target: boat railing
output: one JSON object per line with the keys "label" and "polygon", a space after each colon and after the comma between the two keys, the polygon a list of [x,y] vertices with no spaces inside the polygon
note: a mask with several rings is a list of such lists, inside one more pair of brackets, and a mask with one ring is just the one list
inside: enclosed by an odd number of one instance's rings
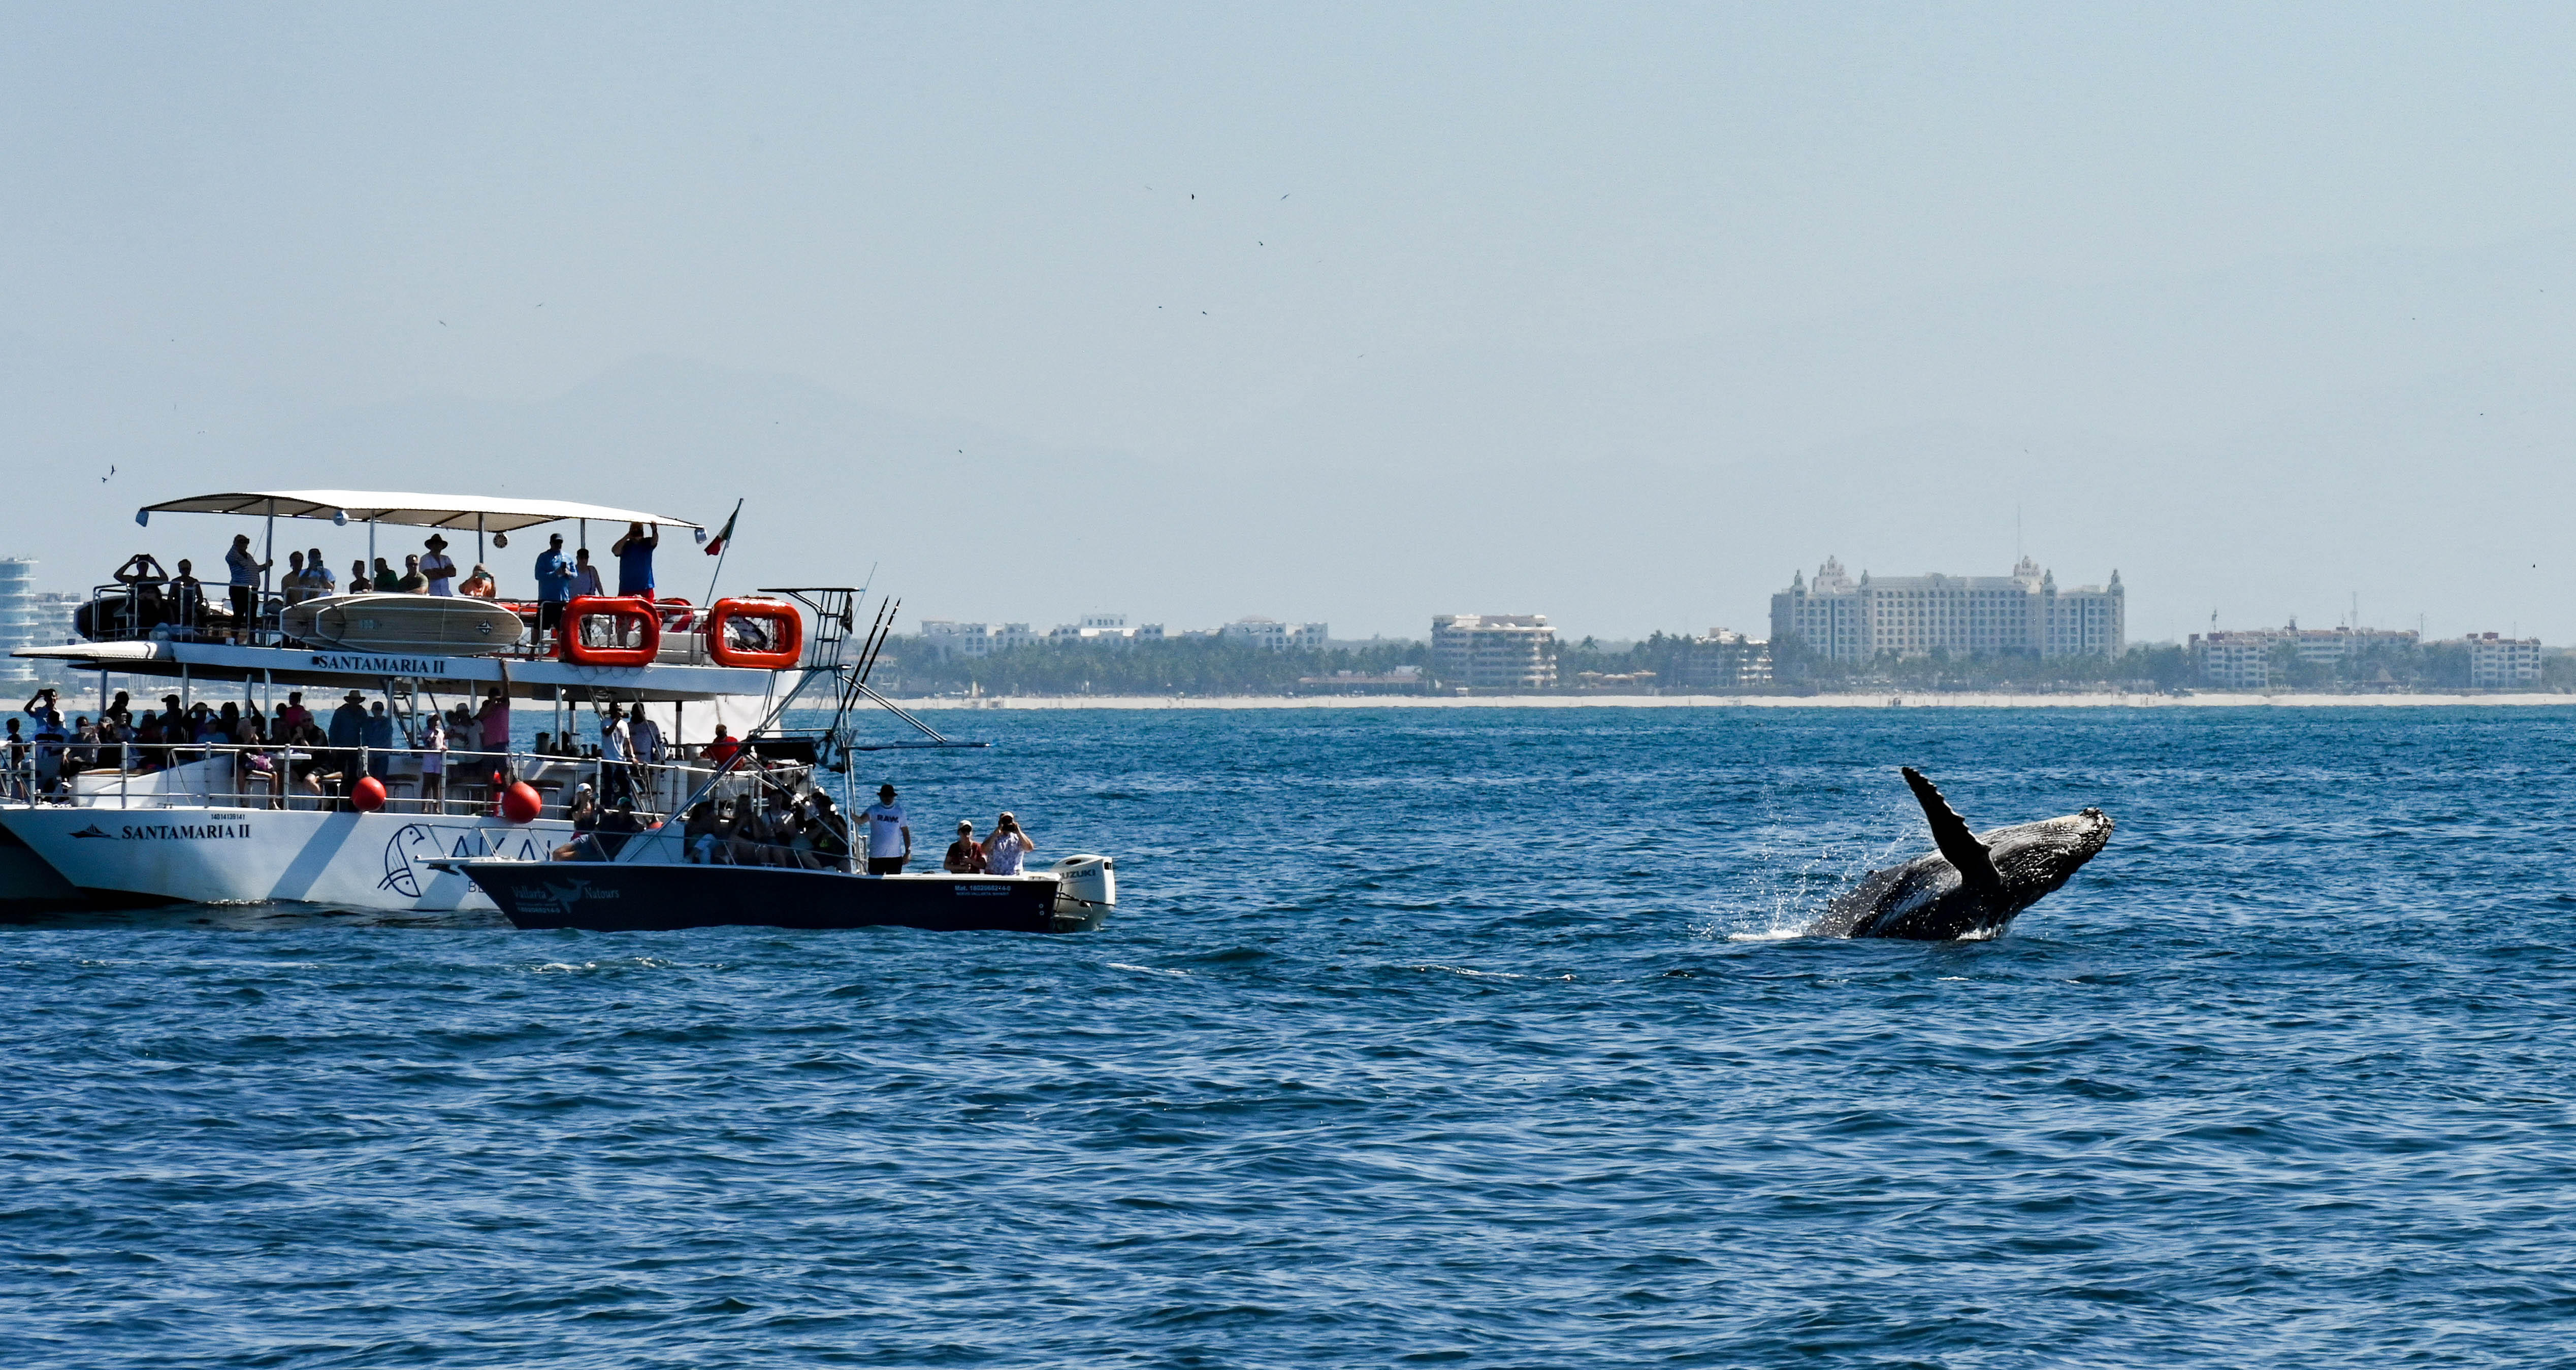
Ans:
{"label": "boat railing", "polygon": [[[282,626],[284,610],[297,601],[276,590],[257,600],[249,623],[237,622],[228,602],[228,586],[210,584],[174,592],[165,585],[111,583],[93,587],[78,630],[86,641],[185,641],[272,647],[317,646],[288,634]],[[709,665],[707,631],[715,606],[677,598],[655,599],[652,608],[660,630],[655,664]],[[473,654],[516,660],[548,659],[561,655],[560,626],[547,624],[544,603],[501,598],[490,602],[510,610],[524,625],[519,642],[501,649],[476,650]],[[588,617],[575,629],[588,646],[614,648],[635,645],[632,635],[620,638],[620,624]],[[737,647],[766,648],[759,620],[734,619],[730,628]]]}
{"label": "boat railing", "polygon": [[[538,794],[540,818],[565,819],[584,785],[605,809],[625,802],[647,826],[661,820],[715,776],[719,767],[689,746],[656,763],[537,752],[324,745],[44,741],[22,747],[0,767],[0,799],[14,806],[61,805],[114,809],[231,808],[262,810],[350,810],[359,780],[373,776],[384,789],[381,812],[464,817],[500,813],[502,796],[514,783],[525,782]],[[810,782],[810,767],[797,762],[739,764],[715,783],[714,798],[731,801],[773,789],[799,790]],[[47,765],[39,749],[60,747],[59,760]]]}

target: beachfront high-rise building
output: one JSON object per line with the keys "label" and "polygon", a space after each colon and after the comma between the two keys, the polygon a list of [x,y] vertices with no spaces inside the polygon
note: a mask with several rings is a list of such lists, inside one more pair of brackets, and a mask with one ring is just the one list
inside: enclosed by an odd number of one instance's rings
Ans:
{"label": "beachfront high-rise building", "polygon": [[37,678],[33,663],[10,655],[15,649],[36,645],[42,634],[34,578],[36,563],[33,559],[11,558],[0,560],[0,686],[28,685]]}
{"label": "beachfront high-rise building", "polygon": [[1435,675],[1447,685],[1492,689],[1548,688],[1556,683],[1555,633],[1544,615],[1465,615],[1436,615],[1432,625],[1432,655]]}
{"label": "beachfront high-rise building", "polygon": [[963,622],[930,618],[922,622],[922,636],[936,655],[978,658],[1041,641],[1047,635],[1034,631],[1028,623]]}
{"label": "beachfront high-rise building", "polygon": [[2107,586],[2060,588],[2050,573],[2025,556],[2007,577],[1967,577],[1933,573],[1921,576],[1851,579],[1837,559],[1827,558],[1812,583],[1795,573],[1790,587],[1772,597],[1772,642],[1793,638],[1830,660],[1865,661],[1887,652],[1911,657],[1942,649],[1955,654],[2011,654],[2056,657],[2092,655],[2117,656],[2125,651],[2125,589],[2115,569]]}
{"label": "beachfront high-rise building", "polygon": [[2200,658],[2204,683],[2219,689],[2266,689],[2275,684],[2285,654],[2304,664],[2335,665],[2379,649],[2411,649],[2420,644],[2416,630],[2392,630],[2339,626],[2329,629],[2300,629],[2294,622],[2281,629],[2217,630],[2188,638],[2188,650]]}
{"label": "beachfront high-rise building", "polygon": [[1328,638],[1328,624],[1320,622],[1290,624],[1255,615],[1223,625],[1218,631],[1222,639],[1269,650],[1322,649]]}
{"label": "beachfront high-rise building", "polygon": [[2538,638],[2512,639],[2490,632],[2466,637],[2469,686],[2475,690],[2539,685],[2543,674],[2541,644]]}

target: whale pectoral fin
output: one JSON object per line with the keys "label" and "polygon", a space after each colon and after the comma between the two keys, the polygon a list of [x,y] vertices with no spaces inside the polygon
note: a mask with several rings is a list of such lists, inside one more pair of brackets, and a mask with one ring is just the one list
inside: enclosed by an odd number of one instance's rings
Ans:
{"label": "whale pectoral fin", "polygon": [[1952,809],[1932,782],[1909,766],[1900,771],[1922,806],[1939,852],[1958,871],[1966,884],[2000,886],[2000,876],[1986,847],[1976,839],[1964,820]]}

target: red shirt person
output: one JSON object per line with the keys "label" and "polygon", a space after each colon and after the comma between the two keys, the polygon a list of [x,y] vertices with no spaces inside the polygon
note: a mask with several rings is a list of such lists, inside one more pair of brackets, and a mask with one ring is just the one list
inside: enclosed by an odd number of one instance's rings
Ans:
{"label": "red shirt person", "polygon": [[720,724],[716,728],[714,740],[703,749],[702,759],[712,765],[721,767],[731,760],[741,749],[739,741],[730,736],[726,727]]}

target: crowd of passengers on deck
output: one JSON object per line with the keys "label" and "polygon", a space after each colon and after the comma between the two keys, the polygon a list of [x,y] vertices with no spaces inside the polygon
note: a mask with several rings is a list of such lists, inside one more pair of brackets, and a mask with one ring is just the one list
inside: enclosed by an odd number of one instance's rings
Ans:
{"label": "crowd of passengers on deck", "polygon": [[[165,694],[157,711],[119,690],[95,717],[81,712],[65,722],[58,690],[46,687],[6,722],[0,748],[8,800],[68,803],[84,773],[140,778],[224,755],[235,761],[227,801],[253,807],[351,811],[361,780],[418,782],[417,792],[394,801],[427,813],[498,813],[503,793],[519,778],[543,778],[560,767],[571,786],[560,813],[572,823],[573,837],[551,853],[559,861],[611,860],[632,837],[658,826],[638,805],[654,796],[653,771],[674,764],[689,767],[688,783],[728,767],[745,782],[745,793],[697,801],[682,818],[681,859],[692,863],[825,870],[855,869],[851,823],[821,788],[798,788],[807,768],[766,758],[718,724],[711,742],[671,746],[643,705],[607,707],[596,745],[539,731],[530,749],[511,750],[509,701],[500,694],[422,711],[415,729],[400,729],[386,702],[351,689],[326,719],[307,707],[299,690],[270,712],[252,698],[212,705]],[[972,820],[960,820],[941,865],[949,874],[1016,875],[1036,845],[1007,810],[990,837],[977,841]],[[858,818],[869,874],[902,874],[914,854],[908,817],[890,783]]]}
{"label": "crowd of passengers on deck", "polygon": [[[432,532],[418,553],[403,554],[399,570],[384,556],[354,559],[344,582],[334,574],[320,547],[288,552],[284,570],[253,552],[249,534],[236,534],[224,558],[226,578],[221,597],[211,594],[189,558],[179,558],[173,572],[148,551],[134,554],[111,574],[120,590],[101,602],[106,620],[88,629],[93,638],[143,634],[159,629],[171,635],[218,641],[244,642],[251,627],[288,605],[340,595],[395,593],[503,600],[499,580],[479,561],[461,579],[444,534]],[[587,546],[565,554],[563,534],[555,533],[533,562],[533,600],[521,601],[531,608],[538,642],[558,632],[565,607],[573,598],[609,594]],[[654,555],[660,544],[658,525],[635,523],[608,550],[616,565],[616,596],[654,597]],[[263,581],[276,570],[275,585],[263,596]]]}
{"label": "crowd of passengers on deck", "polygon": [[516,780],[569,784],[570,775],[589,776],[618,803],[653,793],[651,772],[670,763],[723,764],[741,749],[721,724],[708,745],[672,747],[642,706],[605,708],[598,744],[538,731],[531,749],[512,751],[510,702],[496,691],[441,707],[435,701],[406,723],[389,710],[388,701],[351,689],[327,715],[319,714],[294,690],[271,712],[247,692],[241,701],[183,703],[176,693],[140,707],[121,690],[96,713],[65,711],[58,690],[46,687],[6,720],[0,750],[10,800],[67,803],[83,774],[143,778],[222,756],[232,760],[226,793],[254,807],[349,810],[361,779],[404,788],[400,803],[429,813],[487,808]]}

